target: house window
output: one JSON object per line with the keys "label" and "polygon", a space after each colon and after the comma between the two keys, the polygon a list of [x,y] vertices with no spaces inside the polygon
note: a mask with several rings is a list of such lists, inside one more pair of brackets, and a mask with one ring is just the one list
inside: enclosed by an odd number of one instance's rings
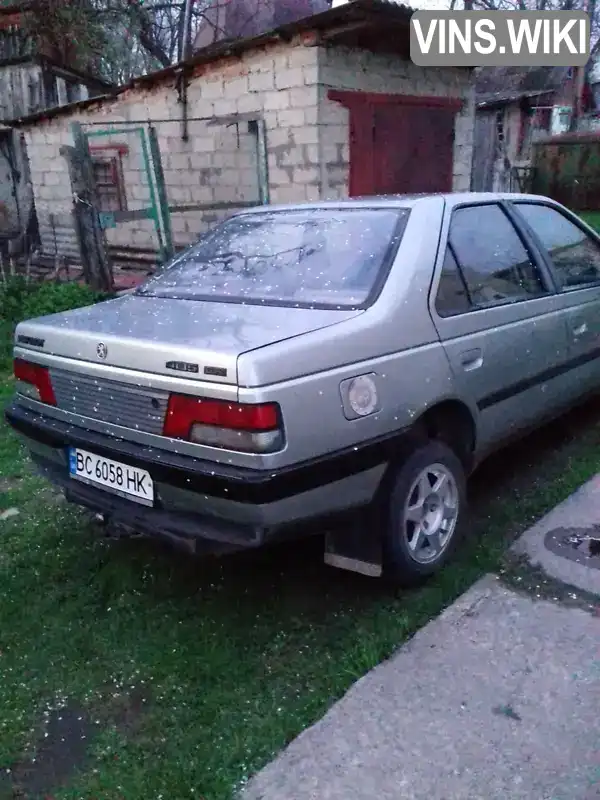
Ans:
{"label": "house window", "polygon": [[112,212],[126,210],[126,196],[119,157],[94,157],[93,162],[94,175],[99,203],[99,212]]}
{"label": "house window", "polygon": [[535,115],[534,120],[536,129],[546,132],[549,130],[551,122],[551,107],[545,107],[541,108],[535,108]]}
{"label": "house window", "polygon": [[81,99],[80,84],[67,81],[66,84],[66,93],[67,103],[70,103],[78,101]]}
{"label": "house window", "polygon": [[47,108],[52,108],[59,105],[58,87],[56,77],[52,72],[44,72],[43,77],[43,81],[44,103]]}
{"label": "house window", "polygon": [[30,76],[27,81],[28,93],[28,107],[27,112],[30,113],[36,111],[43,106],[40,83]]}

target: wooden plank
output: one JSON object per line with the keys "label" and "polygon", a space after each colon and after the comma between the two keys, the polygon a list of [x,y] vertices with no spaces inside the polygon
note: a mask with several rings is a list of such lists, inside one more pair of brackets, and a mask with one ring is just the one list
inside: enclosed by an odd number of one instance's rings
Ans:
{"label": "wooden plank", "polygon": [[74,147],[66,146],[61,148],[61,154],[67,161],[73,195],[73,220],[78,239],[83,272],[87,284],[96,291],[109,292],[113,290],[113,280],[112,267],[108,255],[103,231],[101,227],[97,210],[99,205],[96,193],[92,164],[86,140],[80,124],[74,122],[72,127],[74,142]]}
{"label": "wooden plank", "polygon": [[111,212],[114,218],[115,222],[127,222],[152,218],[152,210],[148,208],[139,209]]}
{"label": "wooden plank", "polygon": [[478,112],[475,119],[474,145],[471,190],[476,191],[493,191],[494,167],[497,155],[496,115],[494,111]]}
{"label": "wooden plank", "polygon": [[173,205],[169,206],[170,213],[180,213],[192,211],[212,211],[232,209],[256,207],[261,205],[260,200],[258,199],[254,201],[238,201],[214,203],[200,204]]}

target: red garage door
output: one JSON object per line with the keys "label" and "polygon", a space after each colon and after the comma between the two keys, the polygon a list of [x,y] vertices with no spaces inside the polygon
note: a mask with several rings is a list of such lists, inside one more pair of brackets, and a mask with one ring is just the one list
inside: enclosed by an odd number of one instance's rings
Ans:
{"label": "red garage door", "polygon": [[455,113],[462,107],[462,101],[456,99],[361,93],[331,90],[328,97],[348,107],[350,115],[350,167],[349,196],[385,194],[452,191],[454,124]]}

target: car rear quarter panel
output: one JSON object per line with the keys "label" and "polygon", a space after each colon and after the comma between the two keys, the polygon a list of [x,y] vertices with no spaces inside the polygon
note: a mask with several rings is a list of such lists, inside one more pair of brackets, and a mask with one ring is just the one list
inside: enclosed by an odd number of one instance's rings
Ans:
{"label": "car rear quarter panel", "polygon": [[[432,405],[447,399],[456,399],[451,370],[428,309],[428,296],[435,262],[444,203],[441,198],[432,197],[417,203],[413,210],[389,276],[377,301],[361,315],[335,326],[242,355],[238,358],[239,396],[241,402],[278,402],[281,406],[287,441],[285,450],[268,458],[269,466],[284,466],[348,447],[407,428]],[[378,389],[379,411],[368,416],[348,421],[343,413],[340,385],[345,379],[372,373]]]}
{"label": "car rear quarter panel", "polygon": [[[240,388],[240,402],[276,402],[280,404],[286,433],[286,446],[284,450],[264,459],[264,466],[278,468],[341,450],[409,428],[427,408],[442,400],[454,398],[453,385],[446,356],[440,344],[434,341],[408,350],[302,377],[271,386],[259,388]],[[344,415],[340,385],[344,380],[369,373],[376,383],[380,410],[368,416],[349,421]]]}
{"label": "car rear quarter panel", "polygon": [[428,344],[438,339],[428,308],[428,296],[438,249],[439,235],[445,203],[441,197],[429,197],[421,200],[413,207],[399,248],[379,297],[364,313],[336,325],[243,353],[238,358],[238,382],[240,387],[253,387],[268,386],[337,368],[341,366],[365,362]]}

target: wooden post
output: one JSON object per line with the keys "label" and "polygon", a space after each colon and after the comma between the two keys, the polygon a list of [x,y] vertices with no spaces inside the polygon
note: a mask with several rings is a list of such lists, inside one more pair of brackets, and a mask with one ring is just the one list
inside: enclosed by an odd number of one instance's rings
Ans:
{"label": "wooden post", "polygon": [[[581,66],[574,69],[573,88],[573,102],[569,128],[569,132],[577,132],[583,111],[582,105],[586,76],[586,66]],[[585,10],[590,16],[590,35],[592,30],[593,20],[593,16],[595,13],[595,0],[585,0]]]}
{"label": "wooden post", "polygon": [[569,125],[569,132],[576,132],[578,128],[582,113],[582,99],[585,83],[585,67],[574,68],[573,87],[573,97],[571,115]]}
{"label": "wooden post", "polygon": [[86,139],[80,124],[73,123],[72,128],[74,143],[73,147],[66,146],[61,148],[61,153],[67,160],[73,195],[73,218],[78,240],[85,282],[95,291],[112,292],[114,288],[112,266],[108,257],[105,239],[98,213],[98,202],[92,164]]}

